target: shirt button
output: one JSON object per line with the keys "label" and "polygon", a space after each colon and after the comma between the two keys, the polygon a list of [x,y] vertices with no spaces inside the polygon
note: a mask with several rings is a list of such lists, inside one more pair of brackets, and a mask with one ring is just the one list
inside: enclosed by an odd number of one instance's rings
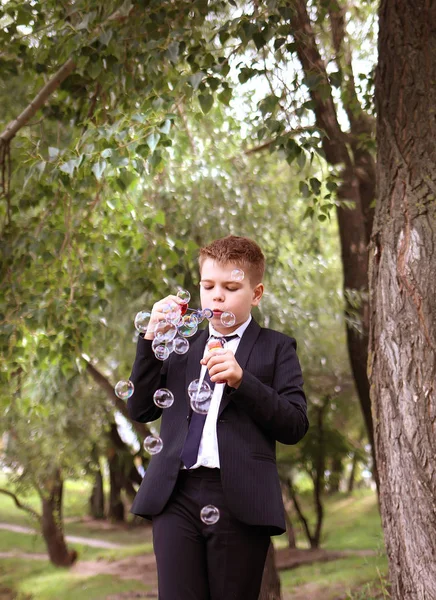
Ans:
{"label": "shirt button", "polygon": [[209,463],[209,462],[206,458],[204,461],[205,466],[206,465],[210,464]]}

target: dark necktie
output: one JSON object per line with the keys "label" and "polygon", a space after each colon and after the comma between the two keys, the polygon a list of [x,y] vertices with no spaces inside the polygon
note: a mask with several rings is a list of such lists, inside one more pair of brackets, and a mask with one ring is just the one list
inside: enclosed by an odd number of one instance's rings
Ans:
{"label": "dark necktie", "polygon": [[[204,425],[207,415],[192,412],[187,436],[180,456],[184,464],[187,469],[191,468],[197,461],[198,453]],[[210,386],[213,392],[215,384],[211,382],[208,370],[206,368],[204,379]],[[239,337],[237,334],[235,335],[223,336],[226,342]],[[221,339],[212,335],[210,339]]]}

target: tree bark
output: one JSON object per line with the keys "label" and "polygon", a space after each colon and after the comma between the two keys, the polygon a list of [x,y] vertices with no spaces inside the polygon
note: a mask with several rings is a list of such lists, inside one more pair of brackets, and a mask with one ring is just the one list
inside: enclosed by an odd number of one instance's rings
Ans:
{"label": "tree bark", "polygon": [[354,488],[356,474],[357,466],[358,462],[357,451],[354,451],[352,459],[351,468],[348,480],[347,491],[350,495],[353,492]]}
{"label": "tree bark", "polygon": [[378,196],[371,248],[371,327],[369,368],[375,425],[375,441],[379,468],[381,513],[388,555],[391,584],[391,597],[395,600],[434,600],[436,595],[436,354],[436,180],[434,167],[436,159],[436,27],[436,3],[425,0],[382,0],[380,7],[379,60],[376,81],[378,157]]}
{"label": "tree bark", "polygon": [[275,553],[273,545],[271,541],[269,548],[264,569],[261,589],[258,600],[281,600],[281,585],[275,561]]}
{"label": "tree bark", "polygon": [[105,517],[103,479],[101,471],[99,464],[94,473],[94,482],[89,502],[89,506],[90,514],[93,518],[98,519],[104,519]]}
{"label": "tree bark", "polygon": [[329,479],[328,482],[328,489],[329,493],[335,493],[339,492],[342,478],[343,474],[343,468],[344,470],[342,459],[338,457],[334,457],[332,460]]}
{"label": "tree bark", "polygon": [[[77,552],[68,550],[65,539],[63,529],[62,503],[63,495],[63,481],[58,470],[53,475],[53,479],[46,484],[44,493],[41,495],[42,505],[42,518],[41,522],[42,532],[47,548],[50,560],[54,565],[67,567],[72,565],[77,558]],[[47,495],[47,488],[49,491]]]}

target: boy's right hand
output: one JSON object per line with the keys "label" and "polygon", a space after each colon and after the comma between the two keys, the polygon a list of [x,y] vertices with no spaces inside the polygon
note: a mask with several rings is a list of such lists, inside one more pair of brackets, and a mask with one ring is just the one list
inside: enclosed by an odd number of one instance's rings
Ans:
{"label": "boy's right hand", "polygon": [[154,338],[154,331],[157,324],[161,321],[165,320],[166,316],[163,311],[165,306],[172,305],[181,305],[185,304],[178,296],[172,295],[168,295],[168,296],[160,300],[154,304],[151,312],[151,316],[150,321],[145,334],[144,335],[144,339],[153,340]]}

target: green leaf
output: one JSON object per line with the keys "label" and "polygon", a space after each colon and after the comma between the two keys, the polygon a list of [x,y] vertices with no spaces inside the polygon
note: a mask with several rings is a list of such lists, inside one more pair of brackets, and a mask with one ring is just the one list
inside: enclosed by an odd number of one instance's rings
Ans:
{"label": "green leaf", "polygon": [[218,96],[219,101],[228,106],[232,97],[232,92],[231,88],[227,88],[221,92]]}
{"label": "green leaf", "polygon": [[202,112],[206,114],[209,112],[212,107],[213,103],[213,96],[210,94],[200,94],[199,97],[198,97]]}
{"label": "green leaf", "polygon": [[129,0],[125,0],[122,5],[118,10],[117,12],[119,16],[124,17],[128,16],[133,6],[133,3]]}
{"label": "green leaf", "polygon": [[310,192],[309,187],[306,182],[300,180],[299,187],[300,192],[304,198],[306,198],[310,197]]}
{"label": "green leaf", "polygon": [[160,138],[160,134],[155,133],[151,133],[146,139],[146,143],[150,149],[151,152],[155,152],[154,151],[158,143]]}
{"label": "green leaf", "polygon": [[314,215],[314,208],[309,206],[306,210],[304,214],[302,219],[303,221],[308,218],[310,218],[312,219]]}
{"label": "green leaf", "polygon": [[166,217],[164,212],[160,210],[158,211],[157,211],[153,218],[153,220],[156,224],[160,225],[165,226],[166,221]]}
{"label": "green leaf", "polygon": [[266,43],[266,41],[262,33],[253,33],[252,38],[256,46],[257,50],[260,50]]}
{"label": "green leaf", "polygon": [[286,42],[286,38],[282,38],[277,38],[274,42],[274,49],[277,50]]}
{"label": "green leaf", "polygon": [[179,49],[180,45],[178,41],[174,41],[169,44],[165,54],[170,60],[170,61],[174,63],[177,62],[178,57],[179,53]]}
{"label": "green leaf", "polygon": [[112,38],[113,33],[112,29],[108,29],[104,31],[103,30],[99,37],[99,40],[102,45],[107,46]]}
{"label": "green leaf", "polygon": [[73,159],[69,161],[60,166],[60,171],[61,171],[71,176],[72,176],[77,165],[75,159]]}
{"label": "green leaf", "polygon": [[96,79],[100,74],[102,69],[102,65],[100,61],[98,59],[98,61],[90,63],[87,70],[88,75],[93,79]]}
{"label": "green leaf", "polygon": [[328,215],[323,214],[319,214],[318,217],[317,217],[320,222],[326,221],[328,217],[326,216]]}
{"label": "green leaf", "polygon": [[317,195],[320,193],[321,187],[321,182],[316,178],[312,177],[309,181],[311,187],[314,194]]}
{"label": "green leaf", "polygon": [[303,169],[306,163],[306,155],[304,151],[301,151],[297,157],[297,162],[300,168]]}
{"label": "green leaf", "polygon": [[171,125],[171,120],[167,119],[166,119],[163,125],[159,127],[159,131],[166,135],[168,135],[170,131]]}
{"label": "green leaf", "polygon": [[194,90],[197,90],[199,86],[205,75],[206,74],[202,71],[198,71],[189,77],[188,80]]}
{"label": "green leaf", "polygon": [[58,148],[49,146],[51,147],[48,148],[48,152],[50,160],[52,160],[56,159],[59,155],[60,151]]}
{"label": "green leaf", "polygon": [[93,173],[98,181],[100,181],[103,173],[106,168],[107,164],[108,163],[104,160],[98,162],[93,165],[92,170]]}

